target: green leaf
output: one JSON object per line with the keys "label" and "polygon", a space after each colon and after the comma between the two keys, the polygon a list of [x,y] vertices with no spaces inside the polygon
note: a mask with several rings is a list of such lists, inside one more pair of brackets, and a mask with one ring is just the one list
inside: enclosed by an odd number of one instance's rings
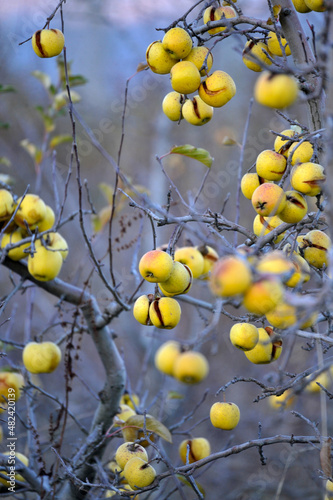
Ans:
{"label": "green leaf", "polygon": [[167,395],[167,398],[170,399],[183,399],[184,397],[184,395],[179,393],[175,391],[169,391]]}
{"label": "green leaf", "polygon": [[149,415],[146,416],[146,421],[143,415],[133,415],[126,420],[126,426],[134,426],[143,429],[144,425],[144,422],[146,422],[146,430],[154,433],[158,435],[165,440],[170,443],[172,443],[172,436],[169,430],[159,421],[153,417]]}
{"label": "green leaf", "polygon": [[109,205],[111,205],[113,200],[113,195],[114,191],[112,186],[108,184],[104,183],[100,183],[98,187],[102,192]]}
{"label": "green leaf", "polygon": [[93,215],[92,218],[92,224],[94,232],[95,233],[99,232],[102,228],[102,223],[98,215]]}
{"label": "green leaf", "polygon": [[20,144],[36,163],[40,163],[42,159],[42,152],[35,144],[31,143],[28,139],[25,139],[20,142]]}
{"label": "green leaf", "polygon": [[71,75],[68,77],[69,81],[70,87],[82,85],[86,84],[88,81],[86,78],[81,75]]}
{"label": "green leaf", "polygon": [[44,123],[45,129],[46,132],[48,133],[52,132],[55,128],[55,124],[53,118],[46,113],[45,112],[43,107],[41,106],[37,106],[36,109],[38,110],[42,117]]}
{"label": "green leaf", "polygon": [[232,137],[226,136],[225,136],[222,141],[222,145],[229,146],[237,145],[238,144],[236,140],[235,141]]}
{"label": "green leaf", "polygon": [[0,92],[4,92],[2,93],[9,92],[15,92],[15,88],[13,86],[7,85],[1,85],[0,83]]}
{"label": "green leaf", "polygon": [[210,153],[206,150],[201,148],[197,148],[191,145],[187,144],[186,145],[178,146],[173,147],[168,154],[179,154],[191,158],[195,159],[199,161],[209,168],[210,168],[214,159],[211,157]]}
{"label": "green leaf", "polygon": [[6,157],[0,157],[0,164],[6,166],[6,167],[10,167],[11,165],[11,161]]}
{"label": "green leaf", "polygon": [[5,122],[0,122],[0,128],[7,129],[10,127],[10,124]]}
{"label": "green leaf", "polygon": [[52,138],[50,142],[50,148],[53,149],[57,146],[64,143],[71,142],[72,142],[73,139],[71,135],[57,135]]}
{"label": "green leaf", "polygon": [[6,174],[2,174],[1,172],[0,177],[0,183],[3,185],[13,185],[15,182],[15,178],[14,178],[11,176]]}
{"label": "green leaf", "polygon": [[[179,474],[176,474],[177,479],[178,479],[184,484],[189,487],[193,490],[193,488],[190,482],[183,476]],[[201,485],[197,482],[195,480],[195,483],[197,487],[201,494],[205,497],[205,491]]]}
{"label": "green leaf", "polygon": [[45,89],[49,90],[52,84],[51,79],[49,75],[41,71],[36,70],[32,72],[32,75],[36,78],[41,82]]}

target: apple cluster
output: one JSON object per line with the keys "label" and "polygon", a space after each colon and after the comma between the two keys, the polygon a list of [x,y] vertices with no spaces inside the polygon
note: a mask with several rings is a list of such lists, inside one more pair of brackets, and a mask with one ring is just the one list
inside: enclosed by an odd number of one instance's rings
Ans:
{"label": "apple cluster", "polygon": [[[273,150],[263,150],[256,159],[256,173],[246,173],[243,177],[241,183],[241,189],[244,196],[251,201],[253,207],[257,213],[253,225],[253,232],[259,237],[267,234],[284,222],[294,224],[301,222],[307,213],[308,207],[306,196],[317,197],[321,195],[323,184],[326,178],[323,166],[313,161],[314,149],[312,143],[299,137],[302,132],[300,126],[284,130],[276,137]],[[330,239],[324,232],[317,230],[312,230],[298,239],[298,250],[308,263],[319,269],[328,265],[328,251],[331,245]],[[276,182],[284,182],[289,178],[292,189],[285,191]],[[275,239],[275,243],[280,242],[285,236],[283,232]]]}
{"label": "apple cluster", "polygon": [[209,364],[207,358],[202,353],[191,350],[185,350],[179,342],[171,340],[162,344],[156,352],[154,361],[156,367],[160,372],[172,377],[181,382],[187,384],[195,384],[200,382],[207,377],[209,370]]}
{"label": "apple cluster", "polygon": [[[122,480],[121,486],[119,490],[121,492],[132,492],[136,490],[150,485],[154,480],[156,476],[156,471],[149,463],[147,451],[143,446],[138,443],[130,441],[126,441],[117,448],[114,460],[111,461],[108,465],[109,469],[114,473],[119,475]],[[117,493],[114,491],[110,490],[106,492],[106,498],[110,498]],[[136,495],[134,498],[138,498]]]}
{"label": "apple cluster", "polygon": [[[258,257],[242,254],[243,249],[239,248],[237,255],[226,256],[219,259],[212,269],[210,281],[210,288],[215,295],[225,298],[231,297],[240,298],[243,306],[251,313],[260,317],[265,316],[270,326],[256,329],[255,325],[244,323],[235,324],[230,331],[230,339],[233,345],[243,350],[250,362],[257,364],[266,364],[278,359],[282,350],[282,338],[274,331],[274,327],[282,330],[287,329],[297,324],[301,328],[309,328],[317,321],[317,313],[309,314],[306,310],[301,310],[286,300],[286,290],[301,286],[310,279],[310,267],[307,261],[296,251],[290,252],[290,245],[286,244],[283,251],[277,250],[268,252]],[[310,248],[313,250],[323,252],[321,248]]]}
{"label": "apple cluster", "polygon": [[[40,281],[48,281],[54,279],[60,272],[63,262],[66,258],[68,253],[68,246],[66,240],[57,232],[50,232],[55,222],[55,215],[51,207],[47,205],[38,195],[32,194],[28,194],[15,200],[11,192],[5,189],[0,189],[0,221],[2,228],[3,236],[1,242],[1,247],[3,251],[11,260],[18,261],[27,258],[28,270],[32,277]],[[35,239],[32,245],[32,232],[36,232],[41,233],[48,232],[40,238]]]}
{"label": "apple cluster", "polygon": [[273,329],[269,325],[265,328],[258,328],[254,325],[250,323],[235,323],[232,327],[229,335],[231,343],[236,347],[242,350],[245,354],[249,361],[255,364],[267,364],[276,360],[280,357],[282,350],[282,341],[280,337],[274,333]]}
{"label": "apple cluster", "polygon": [[[220,108],[232,99],[237,91],[235,83],[229,74],[218,69],[209,74],[213,65],[213,57],[209,49],[203,46],[194,47],[190,34],[184,29],[180,27],[174,27],[167,31],[162,40],[152,42],[148,47],[146,53],[147,64],[154,73],[161,74],[170,74],[170,79],[173,90],[165,96],[162,105],[163,112],[170,120],[178,122],[183,118],[189,123],[196,126],[201,126],[211,120],[215,108]],[[237,17],[236,11],[230,6],[217,7],[209,7],[205,10],[203,18],[204,23],[224,17],[228,18]],[[223,27],[209,32],[222,31],[227,29]],[[188,95],[198,92],[192,99]]]}
{"label": "apple cluster", "polygon": [[162,250],[152,250],[143,255],[139,263],[139,270],[142,277],[147,281],[151,283],[158,283],[159,289],[164,296],[162,297],[158,294],[141,295],[135,302],[133,309],[133,314],[136,320],[141,324],[150,326],[152,325],[162,329],[172,329],[179,323],[181,316],[181,309],[177,300],[172,297],[187,293],[190,289],[192,285],[193,279],[198,278],[204,279],[208,277],[211,267],[218,258],[217,254],[213,248],[203,245],[199,247],[194,247],[190,246],[179,248],[175,251],[174,259],[166,252]]}
{"label": "apple cluster", "polygon": [[327,10],[327,4],[326,0],[292,0],[294,6],[296,10],[300,13],[307,13],[311,11],[319,12],[323,12]]}
{"label": "apple cluster", "polygon": [[290,56],[291,52],[288,44],[286,40],[282,35],[278,37],[275,32],[269,32],[265,41],[261,40],[252,39],[246,42],[243,52],[242,57],[244,64],[251,70],[257,72],[262,72],[255,83],[254,92],[254,96],[257,102],[265,106],[280,109],[290,106],[298,99],[299,87],[296,78],[291,75],[267,70],[263,71],[263,68],[270,66],[276,57]]}

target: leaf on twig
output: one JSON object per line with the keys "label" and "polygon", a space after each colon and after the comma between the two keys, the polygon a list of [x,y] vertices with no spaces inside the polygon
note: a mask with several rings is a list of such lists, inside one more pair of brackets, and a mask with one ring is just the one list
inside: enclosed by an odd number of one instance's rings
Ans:
{"label": "leaf on twig", "polygon": [[41,71],[36,70],[32,72],[32,75],[36,78],[41,82],[45,89],[49,90],[52,84],[51,79],[49,75]]}
{"label": "leaf on twig", "polygon": [[195,159],[203,163],[206,167],[210,168],[212,164],[214,159],[211,157],[210,153],[206,150],[201,148],[197,148],[191,145],[187,144],[180,146],[174,146],[168,154],[179,154],[191,158]]}
{"label": "leaf on twig", "polygon": [[143,415],[133,415],[126,420],[126,426],[134,426],[143,429],[145,421],[146,425],[146,430],[154,433],[158,435],[165,440],[170,443],[172,443],[172,436],[170,432],[165,425],[153,417],[148,414],[145,419]]}
{"label": "leaf on twig", "polygon": [[70,86],[70,87],[82,85],[86,84],[88,81],[84,76],[80,75],[70,75],[68,78]]}
{"label": "leaf on twig", "polygon": [[275,22],[277,22],[279,21],[279,17],[281,10],[281,5],[275,5],[277,6],[273,6],[273,13],[274,19],[270,18],[268,18],[267,23],[269,25],[273,25],[275,20]]}
{"label": "leaf on twig", "polygon": [[64,143],[71,142],[72,142],[73,139],[71,135],[57,135],[52,138],[50,142],[50,148],[53,149],[57,146]]}
{"label": "leaf on twig", "polygon": [[15,88],[13,86],[7,85],[1,85],[0,83],[0,92],[4,93],[7,92],[15,92]]}
{"label": "leaf on twig", "polygon": [[148,68],[148,64],[143,62],[140,62],[137,67],[136,71],[139,72],[140,72]]}
{"label": "leaf on twig", "polygon": [[184,396],[178,392],[174,391],[169,391],[167,395],[167,399],[184,399]]}
{"label": "leaf on twig", "polygon": [[330,437],[323,441],[320,452],[320,458],[321,468],[325,476],[330,477],[332,476],[331,452],[331,450],[332,438]]}
{"label": "leaf on twig", "polygon": [[104,183],[100,183],[98,186],[101,191],[106,199],[109,205],[113,204],[112,203],[114,190],[112,186],[108,184]]}
{"label": "leaf on twig", "polygon": [[45,128],[45,131],[48,133],[52,132],[55,128],[55,124],[53,118],[46,112],[42,106],[37,106],[36,108],[37,110],[40,114],[43,120]]}
{"label": "leaf on twig", "polygon": [[13,185],[15,182],[15,178],[12,177],[6,174],[2,174],[1,172],[0,177],[0,184],[7,185]]}
{"label": "leaf on twig", "polygon": [[10,167],[11,165],[11,161],[6,157],[0,157],[0,164],[6,166],[6,167]]}
{"label": "leaf on twig", "polygon": [[281,11],[281,5],[277,5],[273,6],[273,13],[276,20],[278,20],[279,15]]}
{"label": "leaf on twig", "polygon": [[28,139],[25,139],[20,142],[20,144],[31,157],[37,164],[41,162],[43,156],[42,152],[35,144],[31,143]]}
{"label": "leaf on twig", "polygon": [[[184,484],[189,487],[193,490],[193,488],[190,482],[183,476],[179,474],[176,474],[177,479],[178,479]],[[201,485],[196,481],[194,481],[197,487],[201,494],[205,497],[205,491]]]}
{"label": "leaf on twig", "polygon": [[222,145],[230,146],[235,145],[237,145],[238,144],[236,140],[231,137],[227,136],[225,136],[222,141]]}

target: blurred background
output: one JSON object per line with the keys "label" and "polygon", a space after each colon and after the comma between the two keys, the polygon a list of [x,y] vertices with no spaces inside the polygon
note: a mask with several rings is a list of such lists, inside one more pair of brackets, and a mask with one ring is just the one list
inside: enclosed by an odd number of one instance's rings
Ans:
{"label": "blurred background", "polygon": [[[286,379],[285,373],[295,374],[317,364],[316,352],[304,342],[286,338],[282,357],[272,365],[254,366],[229,341],[229,331],[233,322],[223,315],[201,348],[210,361],[210,375],[199,386],[186,387],[171,379],[164,379],[153,366],[153,355],[159,345],[169,339],[195,343],[203,329],[213,318],[209,311],[182,302],[182,321],[172,332],[141,326],[135,322],[131,313],[121,315],[112,325],[128,370],[128,387],[141,397],[140,411],[145,409],[168,425],[173,425],[197,406],[207,389],[207,396],[192,417],[177,430],[184,434],[174,435],[174,445],[163,445],[173,463],[178,463],[178,444],[189,435],[209,438],[214,452],[257,438],[260,427],[262,437],[284,434],[313,435],[313,428],[287,411],[278,411],[271,408],[267,399],[254,403],[254,399],[262,392],[255,384],[239,383],[228,388],[226,397],[240,406],[241,424],[232,432],[214,430],[208,419],[209,408],[217,399],[215,392],[235,376],[254,377],[268,385],[277,385]],[[129,83],[124,138],[120,167],[136,186],[145,186],[154,204],[166,205],[169,185],[155,157],[164,155],[175,145],[190,144],[207,150],[215,160],[197,205],[199,210],[223,211],[227,219],[235,221],[237,180],[241,144],[257,74],[248,70],[242,62],[241,55],[245,42],[239,31],[214,47],[214,68],[228,72],[236,82],[237,94],[225,107],[215,110],[213,119],[203,127],[194,127],[185,122],[173,123],[162,114],[161,104],[164,96],[171,91],[169,76],[143,71],[134,76]],[[176,2],[159,1],[67,0],[63,7],[67,57],[73,74],[82,76],[88,82],[73,89],[81,97],[75,108],[105,150],[116,160],[119,151],[126,80],[136,73],[139,63],[145,62],[145,52],[148,45],[164,35],[155,28],[165,28],[189,9],[195,2],[183,0]],[[47,150],[38,169],[22,140],[42,149],[46,142],[45,129],[39,108],[48,109],[50,97],[40,81],[32,72],[44,72],[56,87],[59,81],[59,71],[56,59],[39,59],[31,48],[31,42],[22,43],[44,24],[57,5],[56,1],[16,1],[0,3],[1,85],[14,87],[14,91],[0,95],[0,122],[7,125],[0,129],[0,172],[14,179],[14,192],[20,197],[28,186],[54,208],[57,194],[62,199],[71,153],[71,142],[56,147],[56,157]],[[318,473],[320,466],[318,449],[305,445],[275,445],[263,450],[268,462],[263,466],[256,448],[213,463],[195,475],[206,492],[206,498],[241,499],[319,499],[322,486]],[[58,301],[41,290],[27,288],[6,305],[3,316],[12,320],[1,326],[1,338],[15,340],[21,348],[30,339],[56,340],[65,335],[73,310],[71,306],[58,307]],[[141,255],[152,248],[151,223],[124,202],[114,224],[114,262],[116,277],[125,296],[131,296],[139,278],[131,273]],[[70,408],[88,429],[96,404],[98,391],[103,387],[104,373],[92,342],[83,330],[75,339],[73,391],[70,396]],[[108,307],[111,297],[95,273],[76,218],[61,228],[61,233],[68,241],[70,252],[59,277],[80,287],[89,277],[89,288],[95,294],[102,309]],[[87,180],[91,200],[97,213],[108,205],[100,184],[112,188],[115,176],[112,165],[92,145],[87,132],[76,120],[78,149],[81,163],[81,178]],[[254,103],[244,153],[243,173],[249,169],[261,151],[273,147],[274,137],[270,130],[280,131],[288,127],[287,122],[273,111]],[[199,162],[174,155],[166,158],[162,164],[187,202],[195,194],[207,169]],[[97,256],[108,267],[106,227],[97,232],[91,217],[87,215],[85,222]],[[294,408],[316,422],[320,420],[319,394],[302,394],[295,399]],[[50,411],[56,414],[57,405],[40,396],[36,400],[36,412],[39,432],[46,442]],[[63,401],[65,389],[60,382],[64,372],[63,365],[56,374],[39,376],[36,382]],[[265,1],[239,2],[246,15],[267,19],[270,15]],[[63,217],[71,216],[78,208],[77,181],[73,170]],[[51,136],[71,134],[73,130],[65,108],[57,118]],[[254,215],[250,202],[241,197],[241,223],[251,232]],[[71,420],[66,431],[78,439],[69,439],[64,452],[71,456],[83,437]],[[214,300],[205,282],[196,281],[190,295],[209,302]],[[6,296],[19,279],[1,268],[1,295]],[[12,349],[1,362],[5,366],[22,366],[19,349]],[[175,228],[166,226],[157,230],[158,245],[167,243]],[[319,14],[312,13],[301,18],[309,36],[306,18],[320,31],[323,21]],[[306,124],[306,116],[300,104],[288,110],[290,117]],[[178,244],[199,244],[203,242],[185,230]],[[174,191],[171,213],[186,214]],[[167,488],[162,482],[160,491],[149,498],[178,498],[177,493],[169,497]],[[62,28],[59,11],[51,23],[51,28]],[[204,239],[209,236],[209,228],[193,226]],[[27,444],[23,427],[19,451],[25,452]],[[226,311],[237,316],[245,312],[228,306]],[[110,443],[110,459],[121,440]],[[25,420],[24,401],[20,401],[17,408]],[[223,236],[233,244],[235,234],[224,232]],[[44,457],[50,465],[54,456],[47,450]],[[180,398],[167,398],[169,391],[175,391]],[[186,498],[192,499],[194,495],[190,489],[185,489]],[[153,292],[152,287],[144,286],[141,293]],[[231,138],[234,145],[225,145],[225,138]],[[197,8],[188,18],[193,20],[198,12]],[[91,208],[85,195],[85,208]],[[245,242],[239,235],[238,244]]]}

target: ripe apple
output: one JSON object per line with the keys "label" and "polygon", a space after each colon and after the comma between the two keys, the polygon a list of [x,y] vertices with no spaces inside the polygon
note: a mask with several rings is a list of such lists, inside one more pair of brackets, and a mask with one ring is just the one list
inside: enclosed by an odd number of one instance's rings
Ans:
{"label": "ripe apple", "polygon": [[304,0],[305,3],[308,8],[316,12],[323,12],[327,10],[327,0]]}
{"label": "ripe apple", "polygon": [[189,463],[193,463],[206,457],[210,455],[211,451],[210,442],[205,438],[201,437],[199,438],[187,439],[182,441],[179,446],[179,454],[181,459],[184,464]]}
{"label": "ripe apple", "polygon": [[213,426],[225,430],[231,430],[235,428],[238,424],[240,419],[240,412],[239,408],[235,403],[227,402],[217,402],[212,405],[210,412],[210,419]]}
{"label": "ripe apple", "polygon": [[260,104],[268,107],[280,109],[291,106],[297,99],[299,90],[297,81],[292,75],[272,73],[268,71],[263,71],[255,83],[254,94],[256,101]]}
{"label": "ripe apple", "polygon": [[[8,492],[11,486],[12,488],[11,480],[12,482],[12,475],[8,475],[6,471],[4,469],[0,468],[0,472],[8,479],[2,478],[0,476],[0,483],[4,485],[7,489]],[[23,454],[15,450],[15,458],[16,458],[22,462],[26,467],[29,465],[29,459]],[[14,473],[15,482],[17,481],[24,482],[26,481],[23,476],[15,472]],[[3,452],[3,455],[7,456],[11,456],[9,452]]]}
{"label": "ripe apple", "polygon": [[217,261],[219,257],[218,254],[215,249],[207,245],[201,245],[196,248],[199,250],[203,257],[204,261],[204,265],[202,274],[201,279],[208,279],[210,276],[210,272],[213,266]]}
{"label": "ripe apple", "polygon": [[144,254],[141,258],[139,265],[139,271],[142,277],[147,281],[154,283],[160,283],[166,281],[170,276],[173,266],[173,260],[169,254],[161,250],[153,250]]}
{"label": "ripe apple", "polygon": [[179,61],[172,67],[170,71],[171,85],[174,90],[175,91],[181,94],[190,94],[196,91],[199,87],[201,80],[200,73],[195,64],[189,61]]}
{"label": "ripe apple", "polygon": [[272,61],[267,57],[266,53],[273,57],[269,50],[267,44],[261,41],[250,40],[246,42],[242,55],[242,59],[245,65],[250,69],[255,72],[261,72],[265,66],[268,66],[272,64]]}
{"label": "ripe apple", "polygon": [[271,150],[263,150],[258,156],[256,162],[256,171],[259,177],[263,178],[270,181],[280,181],[286,169],[287,161],[285,157],[281,154]]}
{"label": "ripe apple", "polygon": [[39,239],[35,243],[35,253],[28,256],[28,270],[31,275],[37,280],[42,281],[49,281],[54,279],[60,272],[63,263],[63,259],[60,251],[54,251],[48,247],[44,247]]}
{"label": "ripe apple", "polygon": [[162,297],[160,298],[156,298],[151,304],[149,308],[149,314],[150,320],[155,327],[160,328],[167,329],[171,329],[175,327],[179,322],[181,317],[181,309],[179,303],[175,299],[168,297]]}
{"label": "ripe apple", "polygon": [[273,330],[270,326],[265,328],[258,328],[259,338],[258,342],[252,350],[244,352],[249,361],[255,364],[267,364],[272,362],[276,360],[280,357],[282,350],[282,341],[277,335],[276,337]]}
{"label": "ripe apple", "polygon": [[137,489],[143,488],[150,485],[154,480],[156,476],[156,472],[154,468],[140,457],[132,457],[126,464],[124,470],[124,474],[125,478],[128,483],[134,490]]}
{"label": "ripe apple", "polygon": [[167,31],[164,36],[162,41],[162,45],[165,51],[169,54],[171,58],[178,60],[183,59],[188,56],[191,51],[192,47],[192,39],[188,32],[184,29],[179,27],[174,27]]}
{"label": "ripe apple", "polygon": [[252,196],[251,200],[253,207],[259,215],[263,216],[278,215],[284,208],[286,204],[286,196],[282,188],[276,184],[271,183],[267,182],[268,183],[261,184],[254,192]]}
{"label": "ripe apple", "polygon": [[324,167],[320,164],[309,162],[296,164],[292,169],[290,176],[290,181],[293,188],[303,194],[310,196],[316,196],[321,193],[323,184],[326,178],[324,171]]}
{"label": "ripe apple", "polygon": [[171,68],[175,65],[177,61],[171,57],[169,53],[164,49],[161,41],[153,41],[148,47],[146,51],[146,60],[149,67],[154,73],[159,74],[166,74],[170,73]]}
{"label": "ripe apple", "polygon": [[[6,401],[9,399],[13,399],[16,401],[20,398],[21,394],[21,389],[24,385],[24,378],[20,373],[14,372],[4,371],[0,371],[0,407],[4,408],[6,407]],[[6,399],[3,398],[3,395]],[[1,414],[1,408],[0,409]]]}
{"label": "ripe apple", "polygon": [[12,194],[7,190],[5,189],[0,189],[0,221],[4,221],[10,219],[10,218],[14,211],[15,205]]}
{"label": "ripe apple", "polygon": [[305,0],[292,0],[294,6],[296,11],[300,13],[307,13],[311,11],[311,8],[310,8],[306,5]]}
{"label": "ripe apple", "polygon": [[[5,233],[1,241],[1,248],[6,249],[6,246],[16,244],[18,243],[27,236],[25,232],[22,228],[18,228],[11,233]],[[17,261],[26,258],[29,254],[23,251],[30,246],[29,242],[19,246],[8,251],[8,257],[12,260]]]}
{"label": "ripe apple", "polygon": [[61,360],[61,351],[57,344],[50,342],[46,342],[38,343],[34,342],[30,342],[24,347],[22,355],[23,363],[26,369],[31,373],[50,373],[54,371],[58,366]]}
{"label": "ripe apple", "polygon": [[257,343],[259,338],[258,330],[256,326],[252,324],[248,323],[237,323],[231,327],[230,334],[229,333],[231,343],[236,347],[244,351],[247,351],[253,349]]}
{"label": "ripe apple", "polygon": [[305,163],[310,161],[313,155],[314,150],[312,145],[309,141],[305,141],[301,143],[297,141],[290,146],[288,151],[288,155],[291,159],[291,165],[294,165],[298,163]]}
{"label": "ripe apple", "polygon": [[268,402],[271,408],[277,410],[284,410],[288,408],[293,405],[295,398],[291,390],[286,390],[280,395],[274,395],[268,398]]}
{"label": "ripe apple", "polygon": [[199,95],[204,102],[210,106],[215,107],[222,107],[233,98],[236,93],[236,86],[234,81],[228,73],[218,70],[209,75],[200,85],[199,90]]}
{"label": "ripe apple", "polygon": [[228,297],[245,293],[250,286],[252,281],[252,273],[246,259],[234,256],[227,256],[219,259],[214,265],[211,271],[210,286],[212,293],[221,297]]}
{"label": "ripe apple", "polygon": [[269,51],[273,54],[277,56],[282,57],[283,56],[283,52],[281,46],[282,45],[284,49],[285,53],[286,57],[287,56],[291,55],[291,51],[287,42],[285,38],[281,36],[280,37],[280,41],[276,33],[272,32],[270,32],[267,38],[267,43]]}
{"label": "ripe apple", "polygon": [[280,133],[287,137],[290,137],[290,140],[284,139],[277,135],[274,143],[274,147],[275,151],[282,154],[286,157],[288,157],[289,149],[292,144],[291,139],[295,136],[296,132],[294,129],[285,129]]}
{"label": "ripe apple", "polygon": [[174,365],[176,360],[181,353],[181,344],[176,341],[170,340],[161,345],[156,352],[154,360],[155,365],[158,370],[166,375],[173,376],[174,370]]}
{"label": "ripe apple", "polygon": [[[256,236],[261,237],[269,233],[275,229],[284,222],[277,216],[264,217],[258,214],[255,218],[253,224],[253,231]],[[279,243],[284,237],[285,233],[283,232],[274,239],[274,243]]]}
{"label": "ripe apple", "polygon": [[320,269],[324,266],[328,267],[328,252],[332,245],[330,237],[322,231],[318,230],[310,230],[307,234],[303,236],[302,241],[299,245],[300,252],[307,262],[318,269]]}
{"label": "ripe apple", "polygon": [[192,272],[193,278],[197,278],[203,273],[204,265],[204,259],[202,255],[198,249],[194,247],[190,246],[183,247],[179,248],[175,251],[174,260],[179,262],[188,266]]}
{"label": "ripe apple", "polygon": [[184,104],[182,108],[182,113],[185,120],[189,123],[196,126],[200,126],[205,124],[209,122],[213,115],[214,111],[213,107],[208,105],[201,99],[199,95],[195,95],[192,99],[186,99]]}
{"label": "ripe apple", "polygon": [[137,443],[133,442],[126,442],[118,447],[115,455],[115,459],[120,468],[124,469],[125,465],[131,458],[135,457],[139,457],[146,462],[148,462],[148,455],[144,447],[143,447]]}
{"label": "ripe apple", "polygon": [[306,200],[302,194],[296,191],[292,190],[285,192],[286,198],[286,203],[283,209],[279,213],[279,218],[283,221],[287,223],[295,223],[299,222],[304,218],[307,213],[308,206]]}
{"label": "ripe apple", "polygon": [[189,384],[195,384],[200,382],[207,377],[209,370],[209,366],[208,362],[206,358],[202,353],[194,351],[186,351],[181,353],[176,357],[173,368],[173,376],[178,380],[184,383]]}
{"label": "ripe apple", "polygon": [[141,295],[135,302],[133,308],[133,315],[136,320],[141,324],[150,326],[152,323],[150,319],[149,313],[149,309],[154,297],[152,293],[147,295]]}
{"label": "ripe apple", "polygon": [[274,276],[269,276],[260,278],[250,286],[244,295],[243,302],[244,307],[250,312],[254,314],[261,315],[265,314],[276,307],[283,299],[284,295],[284,288],[280,280]]}
{"label": "ripe apple", "polygon": [[17,204],[19,207],[15,215],[14,220],[16,224],[24,229],[26,228],[25,221],[30,229],[35,229],[39,222],[42,222],[46,215],[46,206],[44,202],[38,195],[30,194],[26,194],[25,196],[18,199]]}
{"label": "ripe apple", "polygon": [[32,46],[34,51],[39,57],[44,58],[48,58],[56,56],[60,54],[63,49],[65,42],[64,34],[58,29],[43,29],[35,32],[32,38]]}
{"label": "ripe apple", "polygon": [[193,278],[191,270],[188,266],[177,261],[174,261],[171,272],[167,280],[159,283],[159,287],[165,296],[172,296],[187,293],[190,289],[192,284]]}
{"label": "ripe apple", "polygon": [[253,194],[257,187],[259,187],[264,181],[264,179],[261,179],[256,172],[254,173],[249,173],[251,172],[244,174],[241,180],[241,189],[242,193],[247,199],[251,200]]}
{"label": "ripe apple", "polygon": [[[203,19],[204,24],[206,24],[210,21],[216,21],[221,19],[224,17],[227,19],[238,17],[236,11],[230,6],[216,7],[212,6],[207,8],[204,12]],[[208,30],[208,33],[213,34],[225,31],[226,27],[219,27]]]}
{"label": "ripe apple", "polygon": [[206,76],[212,68],[213,62],[213,57],[211,52],[206,47],[203,46],[193,47],[191,51],[183,60],[193,62],[197,68],[200,72],[200,76]]}
{"label": "ripe apple", "polygon": [[174,91],[167,94],[164,98],[162,104],[162,108],[165,115],[172,121],[179,121],[182,117],[182,108],[185,101],[184,95]]}

